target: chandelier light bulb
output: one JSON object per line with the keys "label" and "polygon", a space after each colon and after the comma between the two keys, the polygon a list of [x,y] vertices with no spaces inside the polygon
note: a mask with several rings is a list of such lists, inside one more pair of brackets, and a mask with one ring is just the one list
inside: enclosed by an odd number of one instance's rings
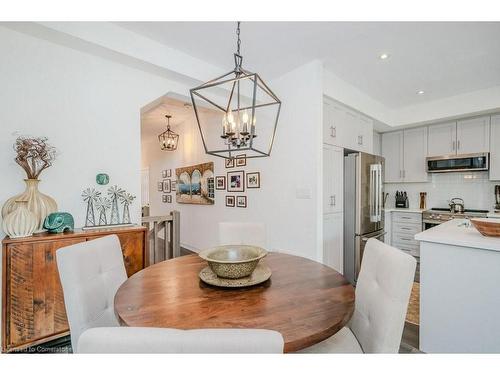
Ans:
{"label": "chandelier light bulb", "polygon": [[231,110],[229,110],[227,114],[227,121],[230,123],[234,123],[234,119],[233,114]]}
{"label": "chandelier light bulb", "polygon": [[242,118],[242,120],[244,124],[248,123],[249,117],[247,111],[244,111]]}

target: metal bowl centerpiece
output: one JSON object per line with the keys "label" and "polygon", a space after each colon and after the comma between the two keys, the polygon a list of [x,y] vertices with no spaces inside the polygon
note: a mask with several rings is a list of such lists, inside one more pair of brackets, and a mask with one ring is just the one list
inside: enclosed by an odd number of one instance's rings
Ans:
{"label": "metal bowl centerpiece", "polygon": [[259,247],[246,245],[224,245],[205,250],[199,253],[199,256],[203,259],[207,261],[210,268],[219,278],[236,279],[247,277],[255,270],[259,261],[267,255],[267,251]]}

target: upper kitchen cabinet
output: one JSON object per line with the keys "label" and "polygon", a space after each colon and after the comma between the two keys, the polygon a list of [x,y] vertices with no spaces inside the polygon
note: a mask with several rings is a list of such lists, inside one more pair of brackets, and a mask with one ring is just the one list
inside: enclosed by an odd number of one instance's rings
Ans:
{"label": "upper kitchen cabinet", "polygon": [[323,143],[353,150],[371,153],[373,152],[373,120],[345,106],[325,97],[323,105]]}
{"label": "upper kitchen cabinet", "polygon": [[435,156],[478,153],[488,152],[490,148],[489,138],[490,132],[490,118],[487,116],[462,120],[429,126],[428,143],[428,156]]}
{"label": "upper kitchen cabinet", "polygon": [[489,176],[490,180],[500,180],[500,115],[491,116],[490,146],[490,165]]}
{"label": "upper kitchen cabinet", "polygon": [[426,127],[422,127],[402,131],[386,133],[382,134],[382,155],[385,159],[385,182],[391,183],[404,182],[426,182],[428,177],[425,167],[425,161],[428,146],[427,144],[428,136]]}
{"label": "upper kitchen cabinet", "polygon": [[457,123],[457,141],[456,145],[457,154],[467,154],[474,153],[489,152],[490,148],[489,142],[490,124],[490,116],[485,117],[481,117],[463,120],[459,120]]}
{"label": "upper kitchen cabinet", "polygon": [[421,127],[407,130],[404,130],[403,135],[403,178],[405,182],[423,182],[427,181],[428,177],[426,170],[426,158],[428,151],[428,131],[427,127]]}
{"label": "upper kitchen cabinet", "polygon": [[381,137],[380,133],[374,131],[373,134],[373,154],[381,156]]}
{"label": "upper kitchen cabinet", "polygon": [[428,135],[428,156],[440,156],[454,154],[456,153],[456,122],[448,122],[446,123],[429,126]]}
{"label": "upper kitchen cabinet", "polygon": [[385,182],[403,182],[403,131],[398,131],[399,132],[382,133],[382,155],[385,159]]}

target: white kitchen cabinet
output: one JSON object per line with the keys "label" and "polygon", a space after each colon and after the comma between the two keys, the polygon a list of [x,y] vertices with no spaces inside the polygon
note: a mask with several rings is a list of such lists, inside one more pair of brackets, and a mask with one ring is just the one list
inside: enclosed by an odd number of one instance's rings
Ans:
{"label": "white kitchen cabinet", "polygon": [[329,214],[343,211],[343,172],[344,154],[343,149],[335,146],[325,145],[323,147],[323,214]]}
{"label": "white kitchen cabinet", "polygon": [[427,127],[421,127],[419,128],[409,129],[403,131],[403,178],[404,182],[423,182],[427,181],[428,177],[426,170],[426,160],[428,144],[428,131]]}
{"label": "white kitchen cabinet", "polygon": [[373,120],[370,118],[359,114],[358,117],[358,148],[356,148],[360,151],[372,154],[373,152]]}
{"label": "white kitchen cabinet", "polygon": [[425,166],[425,159],[427,155],[427,127],[418,128],[382,134],[382,155],[385,159],[385,182],[389,183],[408,182],[427,182],[427,174]]}
{"label": "white kitchen cabinet", "polygon": [[433,125],[429,126],[428,133],[428,156],[439,156],[455,154],[456,152],[456,122],[448,122],[441,124]]}
{"label": "white kitchen cabinet", "polygon": [[343,213],[334,213],[334,214],[323,215],[323,263],[328,266],[331,267],[342,274],[343,272]]}
{"label": "white kitchen cabinet", "polygon": [[414,212],[402,212],[396,211],[392,213],[391,240],[393,246],[407,253],[416,257],[420,257],[420,250],[419,242],[415,240],[414,236],[422,231],[422,214]]}
{"label": "white kitchen cabinet", "polygon": [[467,154],[474,153],[489,152],[490,148],[489,142],[490,128],[490,116],[484,117],[485,116],[457,121],[457,154]]}
{"label": "white kitchen cabinet", "polygon": [[371,152],[375,155],[377,155],[381,156],[381,137],[380,133],[374,131],[373,134],[373,152]]}
{"label": "white kitchen cabinet", "polygon": [[500,115],[491,116],[490,144],[490,165],[489,176],[490,180],[496,181],[500,180]]}
{"label": "white kitchen cabinet", "polygon": [[323,105],[323,143],[333,145],[341,146],[346,143],[346,138],[348,138],[346,134],[348,130],[346,124],[347,119],[346,118],[345,108],[336,102],[329,100],[324,100]]}
{"label": "white kitchen cabinet", "polygon": [[370,153],[373,151],[373,120],[339,103],[325,97],[323,104],[323,143],[354,150]]}
{"label": "white kitchen cabinet", "polygon": [[384,229],[386,233],[384,237],[384,243],[389,244],[387,245],[392,245],[392,212],[390,211],[384,211]]}
{"label": "white kitchen cabinet", "polygon": [[385,159],[385,182],[389,183],[392,182],[403,182],[403,131],[398,131],[399,132],[382,133],[382,155]]}

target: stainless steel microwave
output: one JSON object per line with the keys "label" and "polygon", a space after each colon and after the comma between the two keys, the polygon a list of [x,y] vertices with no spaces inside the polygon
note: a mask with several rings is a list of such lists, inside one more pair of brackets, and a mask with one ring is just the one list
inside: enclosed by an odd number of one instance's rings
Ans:
{"label": "stainless steel microwave", "polygon": [[434,157],[426,157],[427,172],[432,173],[454,172],[473,171],[487,171],[489,168],[489,153],[476,153],[472,154],[452,155]]}

